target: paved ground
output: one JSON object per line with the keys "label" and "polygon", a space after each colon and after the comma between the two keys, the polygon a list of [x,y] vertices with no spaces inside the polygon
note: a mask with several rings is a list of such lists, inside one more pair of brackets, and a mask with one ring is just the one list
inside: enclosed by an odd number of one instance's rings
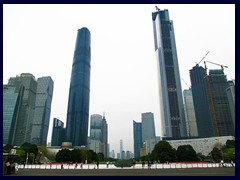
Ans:
{"label": "paved ground", "polygon": [[62,169],[64,170],[58,169],[19,169],[15,174],[9,175],[7,176],[235,176],[235,168],[229,167],[223,167],[221,168],[196,168],[174,169]]}

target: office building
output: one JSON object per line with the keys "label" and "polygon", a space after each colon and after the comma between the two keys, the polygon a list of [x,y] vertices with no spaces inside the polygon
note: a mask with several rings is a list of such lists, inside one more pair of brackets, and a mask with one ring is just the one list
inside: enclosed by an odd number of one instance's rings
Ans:
{"label": "office building", "polygon": [[[106,157],[108,156],[107,150],[108,152],[108,130],[107,123],[104,114],[102,118],[102,116],[98,114],[94,114],[90,116],[90,141],[89,148],[96,152],[102,152],[105,158]],[[99,147],[100,145],[100,149],[98,149]]]}
{"label": "office building", "polygon": [[190,74],[192,94],[194,107],[196,120],[197,125],[198,135],[200,137],[212,137],[215,135],[214,130],[212,116],[210,110],[208,98],[208,94],[207,92],[208,88],[206,79],[207,75],[206,70],[201,66],[197,65],[193,67],[190,71]]}
{"label": "office building", "polygon": [[230,110],[229,102],[227,96],[227,91],[226,91],[229,86],[226,76],[224,74],[223,69],[217,69],[213,70],[209,70],[209,81],[210,85],[209,92],[210,103],[210,107],[213,118],[213,120],[215,136],[235,136],[234,129],[231,113]]}
{"label": "office building", "polygon": [[47,144],[47,139],[49,124],[51,109],[51,105],[53,93],[53,88],[54,84],[52,79],[48,76],[49,77],[42,77],[37,79],[37,84],[36,101],[35,105],[34,118],[32,123],[31,142],[32,143],[37,145],[41,145],[46,146]]}
{"label": "office building", "polygon": [[157,61],[158,76],[159,88],[160,108],[162,135],[166,137],[178,138],[186,136],[186,125],[184,117],[183,101],[182,94],[179,69],[175,39],[173,23],[170,19],[169,16],[168,10],[158,10],[152,13],[152,17],[154,37],[154,44]]}
{"label": "office building", "polygon": [[90,80],[91,58],[91,38],[90,31],[85,27],[78,30],[77,38],[76,41],[73,61],[72,68],[71,78],[69,92],[68,105],[67,114],[66,137],[66,141],[72,142],[73,146],[87,146],[88,125],[89,113],[89,109],[90,87]]}
{"label": "office building", "polygon": [[64,143],[65,136],[65,132],[64,123],[60,120],[56,118],[54,118],[53,121],[52,135],[51,146],[61,146],[62,144],[63,141]]}
{"label": "office building", "polygon": [[142,124],[142,142],[144,142],[149,139],[151,138],[155,138],[156,137],[155,130],[154,117],[153,113],[149,112],[145,112],[147,113],[143,113],[141,114]]}
{"label": "office building", "polygon": [[16,88],[16,89],[23,88],[23,94],[20,107],[18,116],[16,121],[14,122],[17,124],[12,124],[13,127],[14,125],[16,130],[13,135],[12,140],[11,139],[13,145],[20,146],[24,143],[27,142],[31,142],[32,123],[34,118],[34,114],[36,97],[37,86],[37,82],[35,78],[32,74],[28,73],[22,73],[20,76],[12,77],[9,80],[8,85],[17,87]]}
{"label": "office building", "polygon": [[192,137],[198,137],[197,123],[196,122],[194,106],[193,104],[192,91],[193,90],[189,89],[183,91],[184,101],[185,118],[186,122],[187,136]]}
{"label": "office building", "polygon": [[3,144],[7,144],[14,145],[14,140],[15,134],[17,130],[16,128],[17,122],[20,112],[21,105],[22,103],[24,88],[23,86],[18,86],[20,87],[9,85],[3,85]]}
{"label": "office building", "polygon": [[234,128],[235,131],[235,80],[231,81],[229,81],[229,86],[226,90],[227,92],[227,96],[230,109],[232,119]]}
{"label": "office building", "polygon": [[123,149],[123,140],[121,138],[120,143],[120,150],[119,155],[120,153],[120,159],[123,159],[122,155]]}
{"label": "office building", "polygon": [[142,137],[142,123],[139,122],[139,123],[133,120],[133,129],[134,145],[134,156],[135,158],[140,157],[140,151],[143,144]]}

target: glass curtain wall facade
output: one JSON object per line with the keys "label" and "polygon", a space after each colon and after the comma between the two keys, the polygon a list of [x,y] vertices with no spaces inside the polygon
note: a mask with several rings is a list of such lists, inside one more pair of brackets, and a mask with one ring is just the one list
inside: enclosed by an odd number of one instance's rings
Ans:
{"label": "glass curtain wall facade", "polygon": [[202,67],[198,65],[195,65],[190,71],[190,76],[191,82],[192,88],[191,86],[193,99],[196,121],[197,124],[198,134],[199,137],[213,137],[214,135],[213,122],[211,114],[210,109],[208,98],[207,99],[208,93],[207,94],[208,87],[206,81],[206,70]]}
{"label": "glass curtain wall facade", "polygon": [[72,69],[69,93],[67,115],[66,138],[66,141],[72,142],[72,146],[87,146],[88,125],[89,113],[89,109],[90,87],[90,80],[91,58],[91,38],[90,31],[85,27],[78,30],[77,38],[76,40]]}
{"label": "glass curtain wall facade", "polygon": [[143,113],[141,114],[142,126],[142,142],[144,142],[149,139],[151,138],[155,138],[156,137],[155,132],[154,116],[153,113],[149,112],[145,113]]}
{"label": "glass curtain wall facade", "polygon": [[224,74],[223,70],[209,70],[209,78],[211,89],[212,99],[214,108],[214,110],[212,106],[211,109],[212,114],[213,114],[215,110],[216,118],[216,122],[213,123],[215,128],[216,136],[228,136],[230,135],[235,136],[232,118],[231,115],[230,108],[227,96],[227,89],[229,86],[226,76]]}
{"label": "glass curtain wall facade", "polygon": [[17,146],[19,146],[26,142],[31,142],[32,122],[33,122],[35,106],[36,96],[37,86],[37,82],[35,78],[32,74],[28,73],[22,73],[20,76],[12,77],[9,80],[8,85],[12,85],[18,87],[16,88],[20,88],[22,85],[24,89],[22,101],[18,118],[16,124],[16,131],[13,138],[13,144]]}
{"label": "glass curtain wall facade", "polygon": [[65,136],[65,132],[64,123],[60,120],[56,118],[54,118],[52,131],[52,135],[51,146],[61,146],[62,142],[64,142]]}
{"label": "glass curtain wall facade", "polygon": [[49,77],[42,77],[37,79],[37,86],[36,101],[35,108],[34,117],[32,125],[31,142],[32,143],[37,145],[41,145],[46,146],[47,144],[47,136],[48,132],[49,124],[51,109],[51,105],[53,93],[53,84],[54,86],[53,80]]}
{"label": "glass curtain wall facade", "polygon": [[160,10],[152,13],[153,28],[154,36],[154,43],[156,56],[158,67],[159,91],[161,120],[162,134],[165,137],[169,137],[178,138],[186,136],[186,125],[184,115],[183,101],[180,80],[180,76],[178,62],[176,46],[174,33],[173,22],[170,20],[168,10]]}
{"label": "glass curtain wall facade", "polygon": [[192,90],[190,89],[183,91],[184,99],[184,103],[185,115],[187,131],[187,136],[192,137],[198,137],[198,133],[196,120],[194,107],[192,95]]}
{"label": "glass curtain wall facade", "polygon": [[3,144],[8,144],[13,145],[15,134],[17,129],[16,128],[18,117],[19,117],[20,109],[22,101],[24,89],[23,86],[17,87],[18,86],[7,85],[3,85]]}
{"label": "glass curtain wall facade", "polygon": [[142,123],[138,122],[137,122],[133,120],[133,129],[134,145],[134,156],[135,158],[140,157],[140,151],[143,144],[142,139]]}

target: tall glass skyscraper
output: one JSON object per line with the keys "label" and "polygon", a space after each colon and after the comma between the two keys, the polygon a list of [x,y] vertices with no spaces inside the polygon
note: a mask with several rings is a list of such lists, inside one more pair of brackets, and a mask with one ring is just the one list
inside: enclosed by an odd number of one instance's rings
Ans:
{"label": "tall glass skyscraper", "polygon": [[56,118],[54,118],[52,131],[52,135],[51,146],[61,146],[62,142],[64,142],[65,136],[65,132],[64,123],[60,120]]}
{"label": "tall glass skyscraper", "polygon": [[213,94],[212,95],[213,106],[211,106],[210,105],[212,114],[213,114],[215,110],[215,117],[213,118],[216,136],[235,136],[234,129],[234,127],[230,110],[229,102],[227,96],[227,89],[229,86],[227,79],[222,69],[217,69],[215,70],[209,70],[209,80],[211,88],[209,93]]}
{"label": "tall glass skyscraper", "polygon": [[87,146],[88,125],[89,113],[89,109],[90,87],[90,80],[91,58],[91,38],[90,31],[85,27],[78,30],[77,38],[76,40],[72,69],[69,93],[67,115],[66,138],[66,141],[72,142],[72,146]]}
{"label": "tall glass skyscraper", "polygon": [[22,102],[24,87],[22,86],[19,87],[10,85],[4,85],[3,88],[3,144],[8,144],[13,145],[15,136],[17,129],[17,121],[20,114],[20,110]]}
{"label": "tall glass skyscraper", "polygon": [[138,122],[137,122],[133,120],[133,128],[134,144],[134,156],[135,158],[140,157],[140,150],[143,144],[142,139],[142,123]]}
{"label": "tall glass skyscraper", "polygon": [[214,128],[212,116],[210,110],[207,89],[208,89],[206,81],[206,70],[201,66],[197,65],[193,67],[190,71],[190,76],[192,88],[192,94],[195,112],[196,122],[197,123],[198,135],[200,137],[213,137],[214,135]]}
{"label": "tall glass skyscraper", "polygon": [[198,137],[198,133],[196,120],[194,107],[192,95],[192,90],[190,89],[183,91],[184,101],[185,118],[186,120],[187,136],[192,137]]}
{"label": "tall glass skyscraper", "polygon": [[142,142],[144,142],[149,139],[151,138],[155,138],[156,137],[155,130],[154,117],[153,113],[149,112],[145,112],[147,113],[143,113],[141,114],[142,124]]}
{"label": "tall glass skyscraper", "polygon": [[178,138],[186,136],[186,125],[184,117],[183,101],[181,88],[178,61],[173,24],[174,23],[170,20],[168,10],[159,10],[152,13],[155,51],[158,65],[159,92],[160,102],[160,109],[161,119],[162,135],[167,137]]}
{"label": "tall glass skyscraper", "polygon": [[49,75],[48,77],[42,77],[37,79],[37,88],[36,99],[34,117],[32,124],[31,143],[38,145],[47,145],[47,139],[49,123],[51,110],[51,105],[53,93],[53,88],[54,84],[52,79]]}
{"label": "tall glass skyscraper", "polygon": [[[17,121],[14,122],[17,124],[11,124],[16,127],[16,130],[13,137],[12,141],[13,145],[19,146],[26,142],[31,142],[32,122],[33,122],[35,107],[36,96],[37,86],[37,82],[35,78],[32,74],[28,73],[22,73],[20,76],[12,77],[9,80],[8,85],[13,86],[17,88],[21,88],[22,85],[23,89],[23,96],[22,98],[18,116]],[[13,100],[12,103],[14,103]]]}

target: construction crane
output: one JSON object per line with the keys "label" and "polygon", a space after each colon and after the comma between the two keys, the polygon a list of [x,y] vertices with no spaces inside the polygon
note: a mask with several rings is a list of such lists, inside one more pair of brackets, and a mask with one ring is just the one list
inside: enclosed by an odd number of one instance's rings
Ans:
{"label": "construction crane", "polygon": [[181,78],[188,88],[191,89],[190,87],[182,77]]}
{"label": "construction crane", "polygon": [[221,66],[222,71],[224,67],[227,68],[229,67],[227,66],[215,63],[210,61],[206,61],[206,62],[216,65]]}
{"label": "construction crane", "polygon": [[203,60],[210,52],[209,50],[200,61],[200,62],[196,64],[199,65]]}

